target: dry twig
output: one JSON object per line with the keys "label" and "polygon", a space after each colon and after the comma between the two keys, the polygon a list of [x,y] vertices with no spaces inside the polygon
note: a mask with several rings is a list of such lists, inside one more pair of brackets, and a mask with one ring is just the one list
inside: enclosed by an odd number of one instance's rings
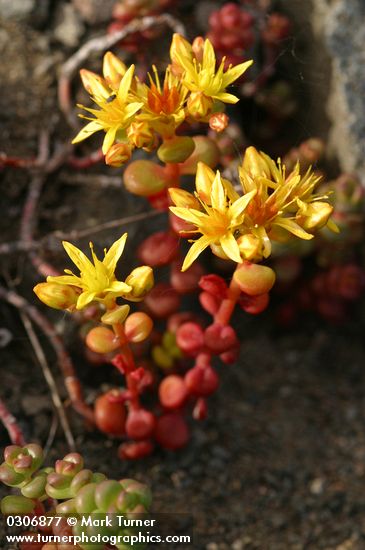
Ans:
{"label": "dry twig", "polygon": [[4,287],[0,286],[0,299],[4,300],[26,314],[39,328],[49,340],[56,354],[58,365],[63,375],[66,388],[72,406],[77,412],[90,422],[94,423],[94,415],[92,410],[85,402],[82,395],[81,385],[76,373],[70,357],[65,348],[63,341],[47,318],[42,315],[35,306],[31,305],[22,297],[12,290],[8,290]]}
{"label": "dry twig", "polygon": [[77,120],[72,110],[71,85],[71,80],[74,75],[80,66],[88,59],[91,54],[103,52],[124,39],[129,35],[138,32],[142,32],[154,26],[163,24],[168,26],[174,32],[185,35],[185,30],[181,22],[169,14],[160,14],[162,15],[148,16],[133,20],[122,29],[113,33],[94,38],[88,41],[65,62],[61,69],[58,86],[58,96],[60,108],[66,117],[69,123],[73,128],[77,127]]}

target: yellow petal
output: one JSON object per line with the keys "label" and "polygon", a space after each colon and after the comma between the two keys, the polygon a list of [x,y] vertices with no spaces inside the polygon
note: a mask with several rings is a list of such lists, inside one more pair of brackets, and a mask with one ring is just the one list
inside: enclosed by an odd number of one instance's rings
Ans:
{"label": "yellow petal", "polygon": [[68,255],[72,261],[78,268],[82,272],[86,272],[90,270],[93,271],[94,267],[90,261],[84,253],[79,249],[72,244],[64,240],[62,243],[65,250]]}
{"label": "yellow petal", "polygon": [[223,250],[228,257],[234,261],[238,263],[242,263],[242,260],[238,244],[236,240],[231,232],[229,232],[220,239],[220,244]]}
{"label": "yellow petal", "polygon": [[76,305],[76,309],[80,310],[81,309],[82,309],[94,300],[96,293],[87,291],[81,294],[78,299]]}
{"label": "yellow petal", "polygon": [[129,92],[134,73],[135,66],[131,65],[126,72],[121,81],[118,92],[118,100],[122,103],[126,103],[128,94]]}
{"label": "yellow petal", "polygon": [[168,189],[170,197],[174,204],[178,207],[199,209],[199,201],[190,193],[182,189],[176,188],[170,188]]}
{"label": "yellow petal", "polygon": [[214,49],[212,44],[209,39],[206,39],[204,43],[204,47],[202,65],[202,70],[207,69],[215,72],[216,60]]}
{"label": "yellow petal", "polygon": [[117,263],[121,256],[124,250],[125,245],[128,234],[124,233],[117,241],[115,241],[108,251],[107,251],[103,260],[103,263],[107,269],[110,274],[113,274],[115,271]]}
{"label": "yellow petal", "polygon": [[231,94],[225,92],[221,92],[213,96],[214,98],[219,100],[225,103],[234,104],[238,102],[239,100],[239,98]]}
{"label": "yellow petal", "polygon": [[211,206],[217,210],[224,210],[226,206],[226,196],[224,187],[222,183],[219,170],[217,172],[215,178],[212,184],[211,193]]}
{"label": "yellow petal", "polygon": [[252,198],[256,195],[257,192],[258,191],[254,190],[248,193],[247,193],[238,199],[234,202],[232,204],[230,207],[230,212],[233,218],[238,218],[244,211],[250,202]]}
{"label": "yellow petal", "polygon": [[112,52],[108,51],[104,56],[103,63],[103,73],[104,77],[107,81],[114,89],[118,89],[122,78],[126,72],[126,65],[116,56]]}
{"label": "yellow petal", "polygon": [[91,121],[85,126],[84,126],[72,141],[72,145],[80,142],[89,137],[94,133],[102,129],[102,125],[97,121]]}
{"label": "yellow petal", "polygon": [[46,280],[48,282],[60,284],[73,286],[82,287],[81,279],[79,277],[72,275],[63,275],[59,276],[48,276]]}
{"label": "yellow petal", "polygon": [[301,228],[297,223],[290,219],[286,218],[279,218],[275,219],[274,224],[285,229],[299,238],[303,239],[304,240],[309,240],[313,238],[313,235],[308,233]]}
{"label": "yellow petal", "polygon": [[170,207],[170,209],[175,215],[184,220],[199,226],[206,215],[205,215],[197,210],[189,208],[175,207]]}
{"label": "yellow petal", "polygon": [[196,241],[195,241],[189,250],[185,258],[184,262],[182,266],[181,271],[186,271],[201,253],[209,246],[212,241],[210,237],[203,236]]}
{"label": "yellow petal", "polygon": [[118,129],[117,125],[113,127],[109,128],[106,133],[103,141],[102,150],[103,154],[106,155],[114,143],[116,135]]}
{"label": "yellow petal", "polygon": [[128,294],[132,289],[132,287],[123,282],[119,281],[113,281],[109,286],[109,287],[105,289],[105,292],[110,292],[116,294]]}
{"label": "yellow petal", "polygon": [[249,61],[242,63],[231,68],[223,75],[222,82],[224,89],[236,80],[253,64],[253,60],[249,60]]}
{"label": "yellow petal", "polygon": [[195,185],[197,191],[199,195],[205,202],[210,203],[210,195],[213,181],[215,177],[215,173],[208,165],[203,162],[199,161],[197,165],[196,178]]}

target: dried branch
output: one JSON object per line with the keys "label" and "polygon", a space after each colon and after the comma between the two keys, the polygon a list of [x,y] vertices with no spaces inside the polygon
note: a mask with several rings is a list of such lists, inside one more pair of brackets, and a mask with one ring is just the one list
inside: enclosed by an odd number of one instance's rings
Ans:
{"label": "dried branch", "polygon": [[27,314],[20,310],[19,314],[39,364],[40,365],[45,379],[48,385],[53,403],[57,412],[66,440],[71,452],[76,449],[75,441],[66,415],[62,401],[58,391],[56,382],[51,371],[44,352],[41,346],[37,335],[34,330],[31,322]]}
{"label": "dried branch", "polygon": [[133,20],[122,29],[113,33],[94,38],[88,41],[65,62],[61,69],[58,86],[58,96],[60,108],[66,117],[69,123],[73,127],[77,127],[77,120],[73,113],[72,107],[71,88],[71,80],[74,75],[80,66],[88,59],[91,54],[103,52],[127,37],[129,35],[138,32],[142,32],[154,26],[162,24],[166,25],[174,32],[185,35],[185,30],[181,22],[169,14],[160,14],[162,15],[148,16]]}
{"label": "dried branch", "polygon": [[4,300],[26,314],[39,328],[43,332],[50,342],[56,354],[58,365],[62,373],[71,404],[77,412],[90,422],[94,423],[94,415],[92,410],[85,402],[82,395],[81,385],[76,373],[70,357],[66,350],[62,340],[46,317],[41,314],[36,307],[30,304],[22,297],[15,292],[0,286],[0,299]]}
{"label": "dried branch", "polygon": [[75,241],[103,231],[115,228],[120,228],[127,225],[162,215],[165,212],[153,210],[147,212],[143,212],[133,215],[108,221],[104,223],[80,230],[73,230],[70,232],[65,232],[57,230],[46,235],[40,240],[28,242],[29,241],[18,241],[0,244],[0,255],[5,255],[20,252],[29,252],[41,249],[52,249],[56,248],[50,244],[56,239],[71,240]]}

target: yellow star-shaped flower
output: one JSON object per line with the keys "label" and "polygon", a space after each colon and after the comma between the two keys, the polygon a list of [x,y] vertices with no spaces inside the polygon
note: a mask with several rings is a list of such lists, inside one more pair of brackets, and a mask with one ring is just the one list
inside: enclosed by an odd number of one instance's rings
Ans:
{"label": "yellow star-shaped flower", "polygon": [[173,213],[180,218],[194,225],[197,228],[191,233],[201,233],[202,236],[195,241],[186,256],[181,271],[185,271],[195,260],[203,250],[210,246],[218,246],[222,248],[224,254],[229,258],[238,263],[242,262],[240,251],[234,233],[243,223],[245,209],[257,191],[250,192],[234,200],[230,200],[227,194],[227,190],[223,182],[219,172],[217,172],[211,186],[209,199],[209,203],[201,199],[198,193],[196,195],[202,208],[201,210],[191,207],[179,206],[187,203],[185,194],[180,194],[178,189],[170,189],[170,195],[172,200],[177,206],[169,208]]}
{"label": "yellow star-shaped flower", "polygon": [[118,261],[122,255],[127,237],[127,232],[122,237],[115,242],[108,251],[105,250],[104,260],[100,261],[94,252],[92,242],[90,245],[93,263],[91,262],[83,252],[72,244],[64,240],[63,245],[68,255],[80,271],[78,276],[68,269],[64,270],[67,275],[57,276],[51,276],[47,277],[47,283],[57,283],[61,285],[69,285],[79,290],[80,294],[77,300],[76,309],[82,309],[93,301],[103,302],[110,305],[117,297],[128,297],[128,294],[132,291],[132,287],[124,282],[118,281],[115,275],[115,271]]}

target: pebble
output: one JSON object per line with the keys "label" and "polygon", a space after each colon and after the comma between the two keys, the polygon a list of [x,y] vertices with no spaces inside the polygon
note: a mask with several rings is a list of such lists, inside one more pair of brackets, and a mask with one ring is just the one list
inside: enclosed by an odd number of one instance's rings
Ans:
{"label": "pebble", "polygon": [[72,0],[72,4],[78,12],[82,19],[87,23],[91,25],[99,24],[101,23],[110,22],[112,18],[112,13],[115,0]]}
{"label": "pebble", "polygon": [[62,4],[56,14],[56,22],[54,31],[54,35],[57,40],[68,47],[76,47],[79,43],[84,30],[84,25],[79,16],[79,15],[73,5],[69,4]]}
{"label": "pebble", "polygon": [[44,24],[49,14],[49,0],[0,0],[0,18],[6,20],[10,20],[22,23],[27,23],[36,26],[40,26]]}
{"label": "pebble", "polygon": [[323,478],[316,478],[312,480],[310,484],[310,492],[314,495],[319,495],[323,493],[324,488],[324,484],[325,482]]}

